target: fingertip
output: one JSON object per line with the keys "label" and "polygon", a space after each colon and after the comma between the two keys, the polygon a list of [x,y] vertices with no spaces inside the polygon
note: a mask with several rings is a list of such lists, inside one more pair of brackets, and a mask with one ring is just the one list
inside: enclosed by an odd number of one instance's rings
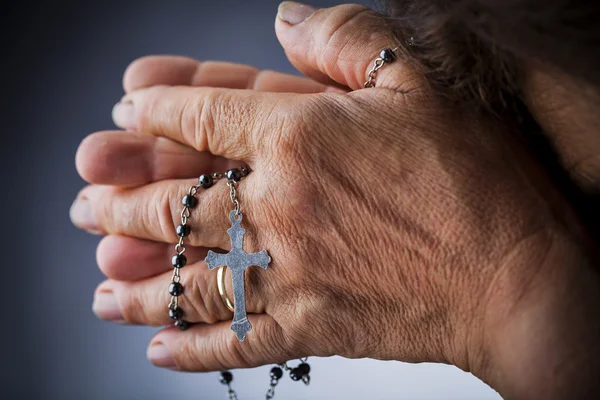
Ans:
{"label": "fingertip", "polygon": [[315,7],[308,4],[301,3],[292,1],[284,1],[278,6],[277,19],[289,26],[293,26],[299,24],[303,22],[315,13],[318,9]]}
{"label": "fingertip", "polygon": [[[152,338],[148,347],[149,348],[157,344],[164,344],[173,345],[173,342],[177,339],[180,334],[181,336],[181,331],[176,326],[170,326],[163,329],[156,333],[154,337]],[[203,325],[201,324],[193,324],[196,325]]]}
{"label": "fingertip", "polygon": [[98,227],[97,221],[88,194],[92,190],[90,186],[87,186],[80,191],[69,209],[69,217],[73,225],[80,229],[84,230],[91,234],[98,235],[102,235],[102,231]]}
{"label": "fingertip", "polygon": [[133,61],[128,65],[123,75],[122,85],[126,94],[137,89],[141,87],[142,82],[144,82],[145,75],[144,71],[147,67],[153,63],[157,56],[144,56]]}
{"label": "fingertip", "polygon": [[115,261],[115,253],[119,252],[120,238],[114,235],[110,235],[103,238],[98,245],[96,252],[96,261],[99,268],[104,275],[110,278],[118,279],[115,275],[115,270],[119,270],[114,268],[116,264]]}
{"label": "fingertip", "polygon": [[155,341],[148,346],[147,351],[147,357],[150,362],[154,365],[158,367],[172,369],[176,369],[177,367],[175,362],[168,347],[161,342]]}
{"label": "fingertip", "polygon": [[84,138],[78,147],[76,152],[75,159],[76,170],[82,179],[89,183],[91,182],[90,178],[93,173],[92,163],[91,162],[90,157],[93,157],[92,147],[94,143],[97,139],[94,136],[97,134],[92,134]]}
{"label": "fingertip", "polygon": [[157,138],[151,136],[121,131],[102,131],[90,135],[81,142],[76,155],[76,168],[80,176],[87,182],[94,184],[103,184],[127,186],[143,184],[152,181],[154,172],[154,150]]}
{"label": "fingertip", "polygon": [[170,269],[167,251],[167,246],[164,244],[131,237],[116,235],[110,235],[102,239],[97,248],[96,255],[98,266],[102,273],[109,278],[121,281],[134,281],[144,279],[164,272]]}
{"label": "fingertip", "polygon": [[163,55],[153,55],[139,58],[130,63],[125,72],[123,78],[123,87],[126,93],[152,86],[159,85],[189,85],[199,65],[199,61],[187,57]]}

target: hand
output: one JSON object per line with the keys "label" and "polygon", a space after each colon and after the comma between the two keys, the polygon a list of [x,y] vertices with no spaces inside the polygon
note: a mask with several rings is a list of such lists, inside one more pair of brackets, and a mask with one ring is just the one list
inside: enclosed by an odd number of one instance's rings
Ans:
{"label": "hand", "polygon": [[[426,79],[402,60],[385,66],[377,76],[377,89],[361,89],[367,69],[379,51],[396,43],[375,14],[356,5],[319,10],[302,22],[291,19],[282,9],[275,28],[289,58],[302,72],[329,85],[348,88],[348,94],[323,87],[310,94],[273,93],[234,89],[181,86],[166,85],[191,83],[190,79],[151,82],[146,89],[131,91],[113,112],[118,125],[141,133],[99,133],[83,142],[78,155],[78,167],[83,177],[95,185],[84,188],[72,212],[76,225],[108,235],[98,249],[99,264],[109,278],[96,292],[96,313],[105,318],[150,325],[168,325],[167,310],[171,243],[177,242],[173,224],[179,218],[181,198],[200,173],[222,169],[231,159],[247,163],[253,171],[240,186],[248,251],[266,248],[274,261],[267,271],[251,269],[247,272],[247,306],[254,329],[245,342],[239,343],[229,328],[231,316],[217,294],[215,274],[202,262],[208,247],[228,248],[229,201],[223,181],[201,194],[191,222],[189,264],[182,272],[182,281],[187,290],[181,302],[187,320],[198,324],[183,333],[169,327],[154,337],[148,354],[157,365],[186,370],[202,371],[255,366],[308,355],[447,362],[473,372],[501,390],[505,371],[507,332],[515,348],[533,344],[529,332],[514,332],[517,310],[546,306],[537,288],[569,273],[564,260],[585,259],[571,242],[577,226],[563,222],[572,213],[505,126],[443,103],[428,92]],[[128,141],[136,143],[135,157],[116,156]],[[143,143],[159,143],[169,150],[163,153]],[[100,159],[102,168],[92,167]]]}

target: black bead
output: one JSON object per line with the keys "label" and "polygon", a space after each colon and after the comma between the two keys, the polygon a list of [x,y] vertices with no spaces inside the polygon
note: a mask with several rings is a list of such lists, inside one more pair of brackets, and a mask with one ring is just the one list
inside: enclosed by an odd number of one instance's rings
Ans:
{"label": "black bead", "polygon": [[189,195],[185,195],[182,200],[182,204],[186,207],[190,208],[194,208],[197,204],[197,200],[194,196],[187,194]]}
{"label": "black bead", "polygon": [[302,373],[303,377],[304,375],[308,375],[310,372],[310,365],[306,363],[302,363],[296,368]]}
{"label": "black bead", "polygon": [[183,315],[183,311],[180,307],[176,307],[174,308],[170,308],[168,312],[169,317],[174,320],[180,320]]}
{"label": "black bead", "polygon": [[250,171],[247,167],[241,167],[240,169],[240,173],[242,177],[245,177],[249,175]]}
{"label": "black bead", "polygon": [[237,182],[241,180],[242,176],[242,175],[239,169],[231,169],[227,171],[226,174],[227,179],[232,181]]}
{"label": "black bead", "polygon": [[283,372],[281,368],[279,367],[273,367],[270,372],[270,378],[273,379],[278,380],[282,378],[283,374]]}
{"label": "black bead", "polygon": [[293,368],[290,372],[290,377],[293,381],[297,381],[301,380],[303,375],[301,370],[300,370],[297,368]]}
{"label": "black bead", "polygon": [[199,177],[199,185],[203,187],[204,188],[210,188],[213,184],[213,180],[212,176],[205,174],[204,174]]}
{"label": "black bead", "polygon": [[169,293],[173,296],[180,296],[183,292],[184,289],[180,282],[172,282],[169,286]]}
{"label": "black bead", "polygon": [[221,374],[220,378],[220,382],[225,385],[227,385],[232,382],[233,378],[233,376],[231,372],[229,371],[222,371]]}
{"label": "black bead", "polygon": [[184,320],[177,320],[174,325],[180,329],[182,331],[184,331],[188,329],[190,325],[189,322],[188,322]]}
{"label": "black bead", "polygon": [[185,266],[187,262],[187,259],[185,255],[181,254],[177,254],[172,257],[172,265],[177,268],[181,268]]}
{"label": "black bead", "polygon": [[388,48],[386,48],[382,50],[380,54],[380,58],[385,62],[388,63],[394,61],[396,57],[395,53],[390,49]]}
{"label": "black bead", "polygon": [[183,225],[183,224],[177,226],[176,231],[177,235],[181,237],[185,237],[189,236],[190,232],[191,231],[189,226],[187,225]]}

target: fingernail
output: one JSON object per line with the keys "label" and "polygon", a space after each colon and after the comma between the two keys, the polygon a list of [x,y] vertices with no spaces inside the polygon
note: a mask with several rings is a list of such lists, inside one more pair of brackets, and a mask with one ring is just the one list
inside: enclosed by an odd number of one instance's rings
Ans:
{"label": "fingernail", "polygon": [[95,294],[92,308],[94,313],[101,319],[116,322],[124,322],[120,307],[117,301],[116,297],[112,291],[108,291],[104,292],[100,292]]}
{"label": "fingernail", "polygon": [[91,203],[88,199],[84,198],[79,198],[74,201],[71,207],[70,212],[70,216],[72,223],[78,227],[86,230],[92,233],[100,233],[97,227],[96,221],[92,210]]}
{"label": "fingernail", "polygon": [[135,129],[136,125],[135,114],[134,106],[132,102],[125,101],[121,101],[116,104],[113,108],[112,113],[112,117],[115,124],[119,127],[123,129]]}
{"label": "fingernail", "polygon": [[156,366],[166,368],[175,368],[176,365],[168,349],[164,344],[158,342],[151,345],[148,349],[147,354],[147,358]]}
{"label": "fingernail", "polygon": [[278,10],[278,17],[282,20],[292,25],[295,25],[301,23],[314,13],[318,9],[314,7],[306,4],[304,4],[291,1],[285,1],[280,4]]}

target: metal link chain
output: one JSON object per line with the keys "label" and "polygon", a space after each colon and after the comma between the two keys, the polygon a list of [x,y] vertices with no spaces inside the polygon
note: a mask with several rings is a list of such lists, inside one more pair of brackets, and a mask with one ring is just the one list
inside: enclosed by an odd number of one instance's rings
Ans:
{"label": "metal link chain", "polygon": [[279,379],[271,378],[270,385],[266,393],[266,397],[265,395],[266,400],[270,400],[274,398],[275,396],[275,390],[274,390],[279,381]]}
{"label": "metal link chain", "polygon": [[[246,168],[242,168],[230,170],[226,173],[216,172],[209,175],[203,175],[199,178],[198,185],[192,186],[182,201],[184,207],[181,213],[181,224],[177,229],[180,238],[175,246],[176,254],[172,262],[174,267],[170,286],[179,285],[179,291],[173,291],[168,305],[169,313],[175,321],[175,325],[183,330],[188,328],[189,323],[181,318],[183,313],[179,307],[178,298],[182,291],[180,270],[187,261],[184,255],[186,248],[184,238],[190,234],[188,223],[192,213],[191,209],[197,205],[196,195],[201,188],[209,188],[219,179],[227,178],[230,198],[237,216],[241,214],[241,207],[237,191],[238,182],[251,172]],[[289,372],[292,380],[302,380],[307,386],[310,382],[310,367],[307,363],[307,358],[301,358],[299,367],[293,368],[289,367],[287,363],[280,364],[271,370],[271,377],[268,389],[265,395],[266,400],[272,400],[275,396],[275,388],[283,375],[283,371]],[[238,400],[238,396],[231,384],[233,376],[229,371],[222,371],[222,382],[227,388],[227,395],[229,400]]]}
{"label": "metal link chain", "polygon": [[400,46],[398,46],[393,49],[385,49],[381,52],[380,56],[375,59],[372,67],[369,71],[367,75],[367,80],[364,84],[364,88],[371,88],[375,87],[375,81],[378,72],[387,62],[391,62],[395,59],[393,58],[390,60],[386,61],[383,56],[384,52],[390,51],[392,55],[398,50]]}
{"label": "metal link chain", "polygon": [[229,400],[238,400],[237,394],[236,393],[232,388],[230,383],[228,383],[227,386],[227,393]]}
{"label": "metal link chain", "polygon": [[237,182],[232,180],[228,180],[227,185],[229,188],[229,192],[230,198],[236,212],[235,216],[239,216],[240,212],[240,203],[237,197],[237,192],[236,190]]}
{"label": "metal link chain", "polygon": [[[272,368],[271,373],[271,377],[269,387],[266,392],[265,397],[266,400],[272,400],[275,396],[275,388],[283,376],[283,371],[290,372],[290,376],[301,368],[295,368],[288,366],[287,361]],[[222,371],[222,377],[226,374],[228,374],[230,380],[221,382],[227,386],[227,395],[229,400],[238,400],[237,394],[230,384],[233,377],[229,371]],[[304,365],[308,368],[307,372],[302,375],[301,379],[297,379],[291,378],[294,380],[301,380],[305,385],[309,385],[310,381],[310,374],[309,376],[310,369],[307,363],[308,357],[299,359],[300,365]],[[273,374],[275,370],[276,374]]]}
{"label": "metal link chain", "polygon": [[367,88],[371,88],[375,87],[375,78],[376,80],[378,70],[385,64],[385,61],[380,57],[379,57],[374,60],[374,63],[372,68],[368,73],[367,77],[368,77],[366,82],[364,83],[364,87]]}
{"label": "metal link chain", "polygon": [[[180,228],[189,232],[188,223],[192,213],[191,209],[197,204],[197,200],[196,196],[199,190],[203,188],[209,188],[217,181],[225,177],[226,173],[216,172],[209,175],[204,175],[199,178],[197,185],[190,187],[187,195],[194,199],[190,205],[185,204],[180,214],[181,218],[181,223]],[[170,314],[175,321],[175,325],[184,331],[190,324],[181,318],[183,312],[179,307],[178,295],[171,294],[170,300],[168,304],[168,309]],[[184,238],[188,234],[181,234],[175,248],[176,256],[185,257],[184,254],[187,250],[185,245]],[[171,285],[180,284],[181,279],[180,270],[187,261],[184,257],[184,264],[179,266],[173,265],[173,272],[171,280]],[[205,186],[202,185],[202,178],[208,179],[209,183]],[[249,172],[246,168],[240,168],[239,171]]]}

